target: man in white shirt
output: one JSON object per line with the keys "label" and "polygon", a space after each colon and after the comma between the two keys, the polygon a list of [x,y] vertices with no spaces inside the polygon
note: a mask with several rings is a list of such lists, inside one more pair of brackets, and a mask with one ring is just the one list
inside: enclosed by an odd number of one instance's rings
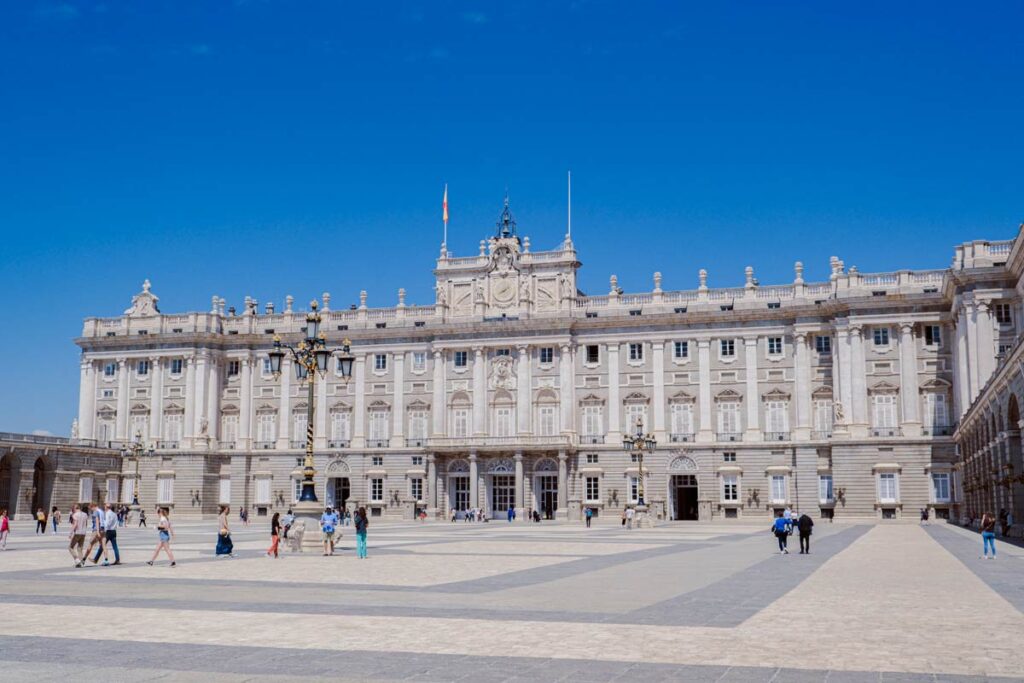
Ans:
{"label": "man in white shirt", "polygon": [[635,513],[634,508],[628,507],[626,510],[626,528],[631,530],[632,526]]}
{"label": "man in white shirt", "polygon": [[91,536],[89,544],[83,557],[83,564],[92,552],[93,547],[98,545],[98,549],[95,556],[92,560],[93,564],[97,564],[100,554],[104,555],[105,564],[109,564],[105,541],[104,524],[105,526],[105,513],[94,503],[90,503],[89,508],[89,518],[91,525]]}
{"label": "man in white shirt", "polygon": [[75,561],[75,567],[79,568],[83,566],[86,556],[83,551],[84,549],[84,541],[88,528],[89,516],[82,510],[79,505],[74,504],[72,514],[69,520],[71,528],[69,534],[69,551]]}
{"label": "man in white shirt", "polygon": [[102,512],[99,512],[99,518],[100,530],[102,534],[100,542],[100,546],[92,559],[93,564],[97,563],[102,553],[104,559],[103,566],[109,566],[110,564],[106,544],[109,542],[115,553],[115,560],[114,564],[120,564],[119,556],[119,552],[116,540],[117,517],[109,503],[106,503]]}

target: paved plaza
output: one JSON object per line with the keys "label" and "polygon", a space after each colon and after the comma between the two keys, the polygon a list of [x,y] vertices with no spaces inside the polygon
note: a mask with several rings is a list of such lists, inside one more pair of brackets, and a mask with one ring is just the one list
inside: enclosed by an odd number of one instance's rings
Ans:
{"label": "paved plaza", "polygon": [[153,529],[119,531],[123,566],[74,568],[66,549],[66,526],[58,536],[34,536],[29,522],[18,523],[0,560],[0,680],[173,680],[224,681],[326,678],[334,680],[600,681],[613,680],[762,681],[972,680],[1024,678],[1024,550],[1000,543],[998,561],[981,561],[978,536],[949,525],[817,525],[811,555],[779,556],[766,525],[682,524],[630,530],[609,522],[592,527],[551,523],[381,523],[371,526],[369,560],[357,561],[350,527],[336,557],[285,553],[276,561],[265,557],[269,525],[262,519],[234,533],[237,559],[214,558],[216,522],[178,524],[174,547],[179,566],[145,566],[156,541]]}

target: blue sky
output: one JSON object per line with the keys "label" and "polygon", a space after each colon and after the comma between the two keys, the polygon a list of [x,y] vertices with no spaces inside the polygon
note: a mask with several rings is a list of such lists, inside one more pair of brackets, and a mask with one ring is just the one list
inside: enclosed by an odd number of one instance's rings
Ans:
{"label": "blue sky", "polygon": [[794,260],[803,260],[808,278],[823,279],[832,254],[865,271],[946,266],[958,241],[1011,238],[1024,214],[1022,121],[1024,117],[1024,3],[877,2],[873,3],[488,2],[108,2],[27,0],[0,4],[0,268],[7,350],[0,372],[0,430],[66,433],[77,410],[78,352],[72,342],[87,315],[118,315],[147,276],[165,311],[206,310],[214,293],[239,306],[244,295],[281,303],[287,293],[302,302],[327,289],[340,308],[367,288],[371,305],[392,305],[402,285],[411,304],[431,300],[431,268],[439,245],[442,184],[450,184],[450,248],[469,255],[493,227],[507,186],[520,229],[538,249],[554,246],[565,232],[565,172],[573,170],[573,223],[585,292],[606,293],[611,272],[627,291],[649,290],[653,271],[663,272],[665,289],[694,288],[698,269],[708,268],[711,286],[738,286],[748,264],[762,283],[790,282]]}

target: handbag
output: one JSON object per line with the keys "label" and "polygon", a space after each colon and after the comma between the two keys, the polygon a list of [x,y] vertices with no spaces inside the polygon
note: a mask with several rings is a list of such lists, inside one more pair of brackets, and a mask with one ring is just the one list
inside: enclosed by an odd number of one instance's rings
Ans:
{"label": "handbag", "polygon": [[229,535],[229,531],[225,528],[221,528],[219,532],[221,536],[226,537]]}

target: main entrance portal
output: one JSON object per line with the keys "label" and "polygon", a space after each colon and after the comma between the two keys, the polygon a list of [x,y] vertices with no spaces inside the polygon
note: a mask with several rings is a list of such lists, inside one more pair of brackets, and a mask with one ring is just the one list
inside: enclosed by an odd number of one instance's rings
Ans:
{"label": "main entrance portal", "polygon": [[698,487],[695,475],[672,475],[670,488],[673,497],[672,520],[698,520]]}
{"label": "main entrance portal", "polygon": [[537,496],[539,511],[545,519],[553,519],[557,508],[558,491],[557,484],[557,476],[553,475],[542,475],[537,477]]}
{"label": "main entrance portal", "polygon": [[515,499],[515,479],[514,475],[508,475],[497,474],[492,475],[491,488],[491,509],[490,514],[493,519],[506,514],[509,507],[514,505]]}
{"label": "main entrance portal", "polygon": [[338,509],[344,508],[351,495],[350,482],[349,477],[337,477],[329,479],[326,494],[326,505]]}

